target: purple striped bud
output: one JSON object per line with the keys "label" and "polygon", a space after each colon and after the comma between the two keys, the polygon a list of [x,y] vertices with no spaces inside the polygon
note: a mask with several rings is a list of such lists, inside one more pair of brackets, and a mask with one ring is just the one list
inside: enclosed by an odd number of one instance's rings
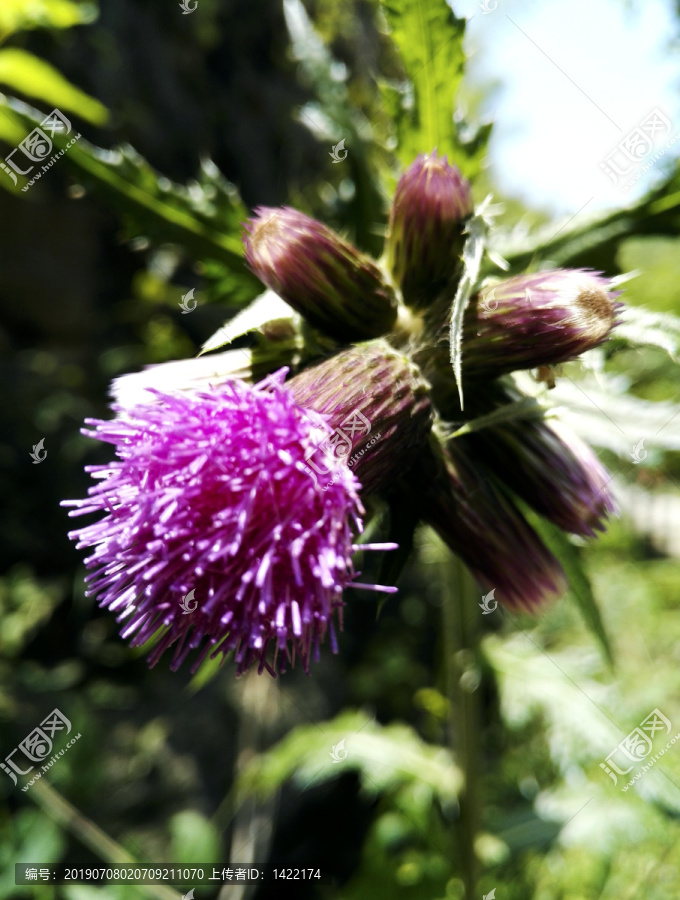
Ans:
{"label": "purple striped bud", "polygon": [[481,292],[474,297],[465,315],[463,338],[463,374],[471,378],[492,378],[511,371],[561,363],[573,359],[606,340],[615,324],[615,317],[619,305],[614,301],[619,292],[610,291],[610,281],[600,273],[587,270],[558,269],[513,277]]}
{"label": "purple striped bud", "polygon": [[314,326],[332,337],[344,342],[367,340],[390,331],[397,318],[397,303],[392,288],[386,284],[376,263],[327,226],[289,207],[273,208],[261,207],[256,210],[257,215],[246,224],[247,235],[244,239],[246,258],[253,271],[262,282],[279,295]]}
{"label": "purple striped bud", "polygon": [[595,536],[595,531],[605,531],[604,521],[609,514],[616,512],[616,505],[610,489],[611,476],[591,449],[563,423],[553,420],[523,419],[483,429],[458,439],[469,448],[470,454],[480,459],[494,471],[512,491],[540,514],[565,531],[584,536]]}
{"label": "purple striped bud", "polygon": [[446,451],[433,442],[419,457],[418,461],[405,481],[407,493],[425,521],[434,528],[445,543],[468,567],[483,590],[495,589],[495,598],[512,610],[534,611],[545,602],[566,592],[566,579],[560,563],[546,547],[511,500],[498,487],[485,467],[473,459],[459,440],[453,440]]}
{"label": "purple striped bud", "polygon": [[427,383],[417,368],[410,360],[383,341],[375,341],[348,349],[302,372],[290,380],[287,385],[297,403],[328,417],[334,432],[309,462],[310,468],[319,471],[321,481],[324,473],[316,467],[324,466],[327,456],[344,458],[361,483],[365,494],[388,485],[408,469],[427,440],[432,422],[432,413]]}
{"label": "purple striped bud", "polygon": [[449,164],[446,156],[438,157],[436,153],[419,155],[399,180],[390,213],[386,251],[388,269],[396,283],[400,286],[405,304],[424,309],[435,301],[442,290],[460,271],[465,221],[474,212],[470,185],[461,175],[457,168]]}

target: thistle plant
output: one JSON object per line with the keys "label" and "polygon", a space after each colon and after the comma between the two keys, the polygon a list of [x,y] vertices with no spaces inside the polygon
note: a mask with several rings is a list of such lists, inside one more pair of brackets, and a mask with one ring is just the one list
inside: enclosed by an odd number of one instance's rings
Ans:
{"label": "thistle plant", "polygon": [[[420,155],[400,178],[392,203],[383,261],[372,260],[327,226],[289,207],[260,209],[244,226],[245,256],[253,272],[305,320],[311,332],[300,331],[302,354],[293,371],[282,369],[251,385],[241,368],[225,374],[220,367],[202,388],[202,363],[167,370],[167,391],[162,391],[164,367],[157,367],[147,387],[135,376],[136,402],[114,405],[115,420],[92,422],[91,437],[114,444],[117,460],[90,470],[98,482],[85,500],[69,502],[77,515],[97,511],[106,517],[72,533],[79,546],[96,548],[87,559],[89,590],[124,623],[121,634],[137,646],[155,640],[150,664],[173,646],[172,669],[194,651],[194,669],[204,657],[233,653],[238,674],[254,663],[273,674],[300,659],[306,671],[328,633],[335,652],[346,590],[356,586],[352,557],[365,515],[361,497],[401,489],[422,518],[469,567],[481,588],[498,590],[497,599],[511,609],[535,610],[564,592],[567,581],[559,562],[524,517],[513,496],[565,531],[591,537],[614,510],[607,473],[586,445],[555,422],[511,418],[458,439],[447,424],[453,408],[464,425],[462,406],[450,406],[457,387],[453,369],[442,365],[448,309],[466,270],[464,246],[473,211],[470,186],[448,160],[434,153]],[[473,402],[467,417],[519,404],[518,389],[497,380],[511,372],[564,362],[606,341],[621,305],[605,276],[583,270],[554,270],[516,276],[494,285],[492,304],[481,290],[468,299],[461,330],[464,380]],[[352,458],[356,438],[372,432],[374,438]],[[187,613],[180,601],[189,594],[198,605]],[[370,547],[386,551],[396,545],[389,541]],[[332,348],[319,360],[320,346]]]}

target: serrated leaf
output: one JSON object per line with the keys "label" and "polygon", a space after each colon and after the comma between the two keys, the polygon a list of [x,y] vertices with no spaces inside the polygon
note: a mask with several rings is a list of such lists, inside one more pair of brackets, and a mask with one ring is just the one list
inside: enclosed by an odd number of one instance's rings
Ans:
{"label": "serrated leaf", "polygon": [[82,118],[96,125],[102,125],[107,121],[108,113],[104,105],[79,89],[68,81],[56,68],[33,54],[19,48],[0,49],[0,83],[31,97],[63,110],[74,112]]}
{"label": "serrated leaf", "polygon": [[656,449],[665,451],[680,450],[680,404],[648,401],[624,392],[606,373],[599,373],[598,378],[589,377],[577,380],[559,378],[550,393],[552,400],[561,407],[561,418],[589,443],[609,450],[631,463],[634,447],[642,437],[647,450]]}
{"label": "serrated leaf", "polygon": [[302,788],[327,781],[350,769],[358,773],[365,791],[371,794],[384,790],[394,790],[405,784],[414,783],[429,787],[433,794],[448,802],[454,799],[461,788],[462,778],[447,749],[426,744],[410,726],[399,724],[381,726],[359,711],[345,711],[331,721],[298,726],[272,748],[256,757],[245,769],[238,784],[238,792],[242,795],[256,794],[261,800],[273,795],[286,781],[293,779]]}
{"label": "serrated leaf", "polygon": [[475,176],[491,127],[486,125],[465,141],[458,136],[454,120],[454,100],[463,75],[465,56],[463,45],[466,20],[457,18],[445,0],[383,0],[383,8],[410,84],[409,90],[400,92],[392,85],[384,87],[386,105],[390,107],[396,124],[398,141],[397,155],[406,166],[420,153],[437,150],[442,154],[449,154],[468,176]]}
{"label": "serrated leaf", "polygon": [[509,236],[504,239],[500,235],[495,249],[511,263],[512,273],[523,272],[528,266],[536,266],[539,262],[557,267],[564,266],[590,267],[611,272],[618,270],[617,255],[621,242],[630,235],[667,235],[677,237],[680,220],[680,173],[677,168],[672,175],[636,202],[612,212],[590,214],[586,212],[566,218],[562,223],[554,222],[519,239]]}
{"label": "serrated leaf", "polygon": [[[248,213],[235,188],[226,180],[209,159],[202,162],[199,181],[184,185],[174,183],[159,174],[131,147],[120,147],[110,151],[96,147],[80,137],[57,162],[88,188],[105,199],[120,213],[129,237],[144,236],[156,243],[176,243],[201,261],[217,261],[233,275],[231,303],[238,304],[253,298],[262,286],[244,264],[239,225]],[[21,141],[46,115],[20,101],[0,95],[0,136],[11,142]],[[53,141],[57,148],[64,148],[72,136],[55,133]],[[15,191],[9,179],[3,173],[0,184]]]}
{"label": "serrated leaf", "polygon": [[584,568],[579,548],[574,545],[566,534],[561,529],[524,507],[525,515],[547,546],[561,563],[568,579],[570,593],[577,605],[587,626],[598,642],[609,664],[613,666],[614,662],[611,644],[587,574]]}
{"label": "serrated leaf", "polygon": [[450,359],[459,393],[461,410],[464,406],[462,375],[462,343],[464,315],[479,277],[485,246],[487,226],[482,215],[474,215],[467,226],[468,237],[462,255],[463,269],[451,309],[450,320]]}
{"label": "serrated leaf", "polygon": [[640,307],[626,306],[619,315],[619,322],[613,332],[609,342],[614,345],[621,343],[631,346],[650,346],[657,347],[666,351],[674,362],[680,361],[680,318],[667,313],[656,312]]}
{"label": "serrated leaf", "polygon": [[297,321],[299,318],[292,308],[278,295],[270,290],[266,290],[248,306],[227,322],[204,343],[201,349],[201,355],[227,345],[237,338],[253,331],[262,332],[263,326],[269,324],[291,322]]}

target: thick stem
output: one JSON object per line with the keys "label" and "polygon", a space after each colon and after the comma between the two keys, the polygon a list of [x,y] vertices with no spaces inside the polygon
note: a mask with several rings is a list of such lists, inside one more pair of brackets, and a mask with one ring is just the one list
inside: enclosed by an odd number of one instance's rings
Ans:
{"label": "thick stem", "polygon": [[478,660],[479,629],[478,590],[465,566],[455,556],[444,567],[442,606],[445,642],[446,672],[447,690],[450,706],[448,729],[449,742],[457,764],[463,772],[464,780],[459,800],[460,811],[457,826],[457,845],[462,868],[466,900],[477,900],[478,862],[475,849],[475,844],[479,829],[480,794],[479,787],[480,725],[479,692],[480,671]]}

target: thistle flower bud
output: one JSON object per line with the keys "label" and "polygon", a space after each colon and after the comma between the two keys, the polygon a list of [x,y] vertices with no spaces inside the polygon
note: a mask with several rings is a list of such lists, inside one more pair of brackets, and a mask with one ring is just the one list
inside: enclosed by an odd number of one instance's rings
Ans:
{"label": "thistle flower bud", "polygon": [[565,425],[559,421],[529,420],[525,419],[482,429],[459,439],[469,450],[470,454],[478,458],[495,471],[512,491],[540,514],[567,532],[593,537],[596,530],[605,531],[604,519],[617,510],[610,488],[611,476],[591,449]]}
{"label": "thistle flower bud", "polygon": [[465,221],[474,211],[470,186],[457,169],[448,163],[446,156],[438,157],[436,153],[419,155],[402,176],[397,186],[390,214],[386,250],[388,268],[395,282],[400,286],[405,304],[422,309],[434,302],[441,291],[460,270]]}
{"label": "thistle flower bud", "polygon": [[389,331],[397,318],[397,304],[392,288],[384,282],[381,272],[375,262],[325,225],[289,207],[273,208],[261,207],[256,210],[257,215],[246,224],[247,235],[244,240],[247,261],[258,278],[316,327],[332,337],[345,342],[370,339]]}
{"label": "thistle flower bud", "polygon": [[495,597],[510,609],[534,611],[541,604],[564,593],[566,589],[566,579],[559,562],[547,548],[510,499],[497,487],[489,472],[471,456],[459,440],[454,440],[445,451],[433,441],[418,457],[418,461],[404,482],[409,497],[420,511],[423,519],[434,528],[451,550],[466,564],[483,590],[496,589]]}
{"label": "thistle flower bud", "polygon": [[393,481],[411,465],[418,452],[427,442],[432,420],[432,414],[427,383],[415,365],[385,342],[379,340],[350,348],[304,371],[290,380],[287,386],[295,400],[303,407],[311,409],[327,417],[334,432],[309,462],[314,470],[329,455],[344,459],[361,482],[364,494],[378,490]]}
{"label": "thistle flower bud", "polygon": [[465,314],[463,338],[463,372],[466,377],[494,377],[511,371],[561,363],[574,358],[605,341],[615,324],[615,317],[619,305],[614,301],[619,292],[609,291],[610,283],[601,273],[583,269],[560,269],[512,277],[475,296]]}

